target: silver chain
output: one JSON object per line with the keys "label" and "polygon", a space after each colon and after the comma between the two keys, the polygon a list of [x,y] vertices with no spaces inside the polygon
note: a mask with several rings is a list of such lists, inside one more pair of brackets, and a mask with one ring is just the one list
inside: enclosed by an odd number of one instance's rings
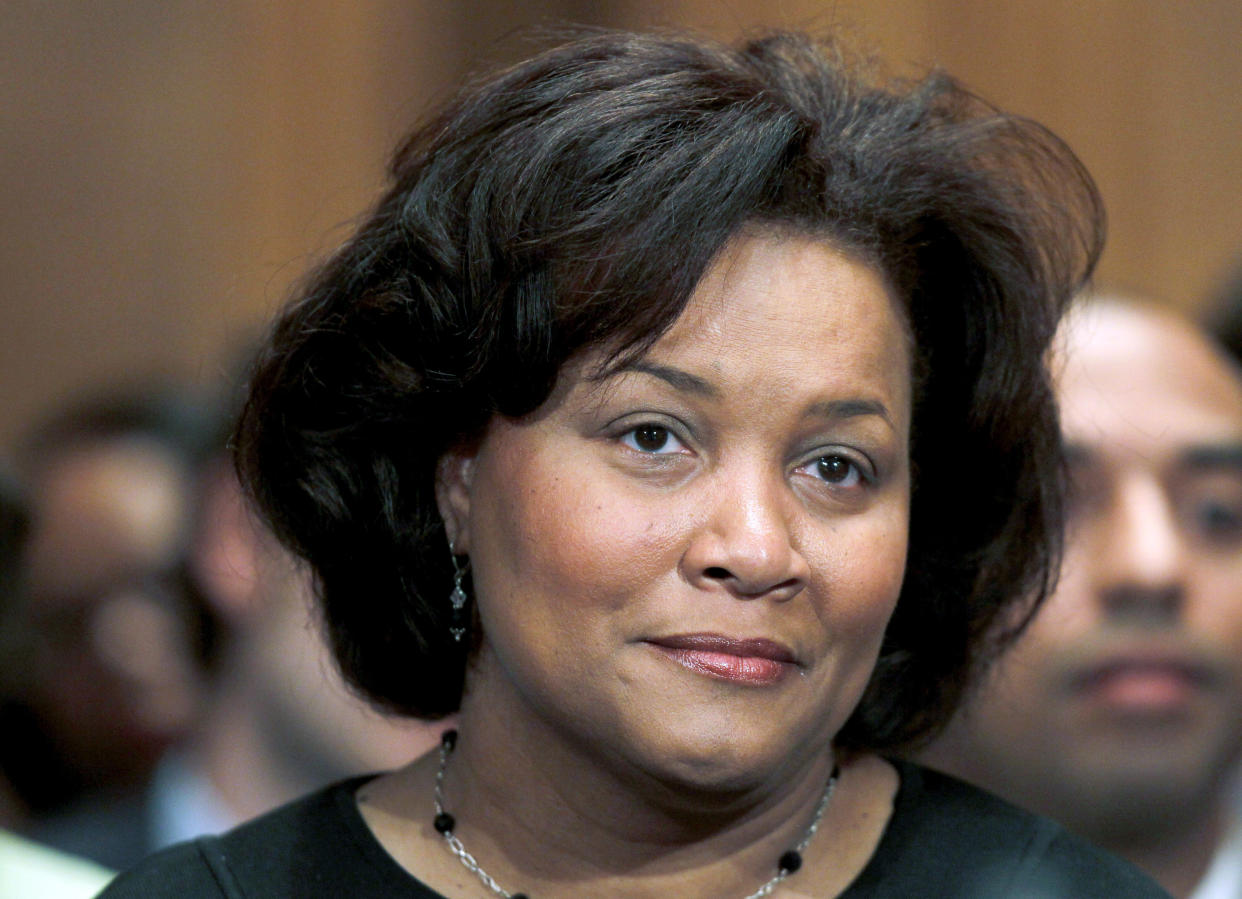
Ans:
{"label": "silver chain", "polygon": [[[799,843],[793,849],[800,855],[805,851],[818,829],[824,814],[835,791],[839,775],[835,765],[815,811],[813,818]],[[782,867],[778,867],[777,874],[745,899],[760,899],[771,894],[776,887],[793,872]]]}
{"label": "silver chain", "polygon": [[[441,832],[447,846],[468,871],[473,873],[493,894],[509,899],[519,894],[510,893],[498,884],[494,878],[483,869],[475,858],[464,846],[451,828]],[[825,787],[810,823],[800,840],[792,850],[800,856],[806,849],[817,831],[837,785],[839,774],[835,766]],[[434,793],[435,810],[437,818],[447,814],[444,807],[443,784],[448,759],[453,747],[450,739],[441,739],[439,764],[435,780]],[[744,899],[761,899],[772,894],[775,888],[794,871],[779,866],[776,875]]]}

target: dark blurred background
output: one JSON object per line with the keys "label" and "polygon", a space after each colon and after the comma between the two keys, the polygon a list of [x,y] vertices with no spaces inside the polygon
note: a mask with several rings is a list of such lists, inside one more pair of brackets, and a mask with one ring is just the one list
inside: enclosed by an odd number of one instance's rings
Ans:
{"label": "dark blurred background", "polygon": [[315,256],[334,244],[379,185],[386,155],[400,134],[470,68],[524,56],[535,45],[514,33],[533,25],[687,26],[730,38],[763,25],[851,28],[858,40],[907,70],[942,64],[988,98],[1051,125],[1077,150],[1100,182],[1111,216],[1111,234],[1101,273],[1104,282],[1195,307],[1217,287],[1242,245],[1242,5],[1234,0],[1007,0],[841,0],[549,0],[453,2],[446,0],[212,0],[7,0],[0,14],[0,180],[7,193],[0,207],[0,263],[4,325],[0,333],[0,447],[9,443],[35,413],[86,384],[156,370],[211,382],[231,363],[230,349],[246,341]]}

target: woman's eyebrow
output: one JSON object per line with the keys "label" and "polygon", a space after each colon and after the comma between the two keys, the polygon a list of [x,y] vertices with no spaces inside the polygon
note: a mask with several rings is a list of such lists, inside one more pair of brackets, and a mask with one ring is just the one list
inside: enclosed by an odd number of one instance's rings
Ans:
{"label": "woman's eyebrow", "polygon": [[[631,371],[648,374],[666,382],[678,390],[710,398],[719,398],[720,392],[714,385],[698,376],[674,367],[643,360],[635,360],[610,371],[602,377],[606,377]],[[848,399],[815,403],[808,410],[808,414],[836,420],[874,415],[893,426],[892,417],[886,405],[882,401],[867,399]]]}
{"label": "woman's eyebrow", "polygon": [[638,372],[648,374],[666,382],[677,390],[709,398],[718,398],[720,394],[716,387],[702,378],[677,368],[642,360],[634,360],[607,372],[602,376],[607,377],[628,372]]}
{"label": "woman's eyebrow", "polygon": [[829,419],[838,420],[866,416],[877,416],[893,427],[894,423],[886,404],[878,400],[864,399],[846,399],[821,402],[813,404],[809,410],[809,414]]}

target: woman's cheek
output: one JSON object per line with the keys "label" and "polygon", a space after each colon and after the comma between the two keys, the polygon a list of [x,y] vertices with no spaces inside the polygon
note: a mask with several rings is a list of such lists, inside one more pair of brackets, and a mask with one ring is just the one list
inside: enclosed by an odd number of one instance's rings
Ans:
{"label": "woman's cheek", "polygon": [[851,541],[848,553],[827,564],[833,569],[825,593],[831,608],[831,615],[839,619],[838,626],[868,643],[878,644],[895,608],[904,578],[908,540],[903,517],[899,510],[859,532],[857,540]]}
{"label": "woman's cheek", "polygon": [[566,603],[586,602],[603,606],[619,606],[645,595],[647,586],[676,570],[680,529],[677,525],[677,516],[667,508],[655,509],[642,502],[630,500],[619,501],[614,497],[593,497],[584,490],[575,506],[566,514],[564,508],[528,525],[553,538],[540,545],[536,567],[546,590],[562,590]]}
{"label": "woman's cheek", "polygon": [[[504,570],[497,575],[513,582],[505,592],[535,592],[550,604],[570,608],[585,603],[613,604],[624,601],[627,585],[648,580],[676,565],[675,546],[685,530],[685,516],[677,497],[639,489],[588,461],[558,458],[546,452],[506,453],[500,464],[479,472],[489,478],[490,505],[481,524],[482,546],[499,549],[489,563]],[[578,471],[577,477],[566,476],[565,470]]]}

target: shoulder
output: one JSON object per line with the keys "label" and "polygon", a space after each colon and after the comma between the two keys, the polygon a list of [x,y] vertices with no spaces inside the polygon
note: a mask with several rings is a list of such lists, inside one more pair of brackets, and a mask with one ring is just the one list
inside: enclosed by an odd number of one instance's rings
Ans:
{"label": "shoulder", "polygon": [[191,899],[249,897],[322,897],[348,895],[383,895],[430,899],[436,897],[403,872],[371,836],[354,805],[354,793],[364,778],[339,783],[281,808],[218,837],[203,837],[159,852],[117,877],[99,899]]}
{"label": "shoulder", "polygon": [[902,779],[891,821],[869,866],[841,899],[905,895],[949,896],[977,898],[1021,896],[1031,899],[1113,899],[1119,895],[1135,899],[1168,899],[1165,893],[1137,869],[1074,836],[1050,820],[1031,814],[955,778],[906,762],[894,762]]}
{"label": "shoulder", "polygon": [[153,899],[205,899],[209,897],[232,897],[242,895],[217,881],[207,855],[201,849],[207,838],[192,842],[180,844],[154,854],[136,866],[117,876],[100,895],[100,899],[122,899],[142,897]]}

